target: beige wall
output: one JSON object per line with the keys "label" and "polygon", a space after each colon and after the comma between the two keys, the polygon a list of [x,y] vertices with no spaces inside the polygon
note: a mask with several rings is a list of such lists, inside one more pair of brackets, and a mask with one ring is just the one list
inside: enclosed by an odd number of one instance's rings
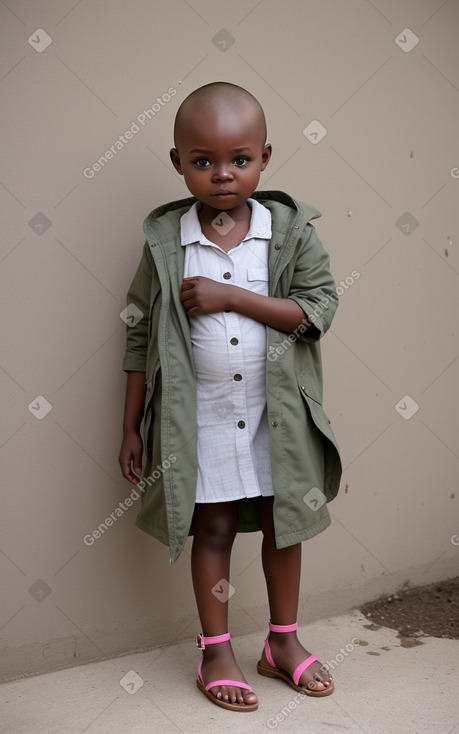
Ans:
{"label": "beige wall", "polygon": [[[274,155],[259,187],[285,190],[323,211],[316,229],[331,257],[336,282],[348,280],[334,324],[323,343],[327,410],[341,446],[345,470],[340,495],[331,506],[332,528],[305,544],[300,621],[344,610],[406,582],[421,584],[459,573],[457,381],[459,377],[458,315],[459,73],[457,36],[459,13],[457,0],[322,0],[250,1],[170,0],[118,2],[11,0],[0,4],[1,23],[3,136],[0,196],[3,213],[0,277],[2,298],[0,381],[2,398],[1,445],[2,501],[0,555],[3,594],[0,617],[3,675],[42,671],[192,636],[199,631],[189,573],[190,543],[177,565],[169,566],[167,549],[134,527],[136,508],[132,507],[90,547],[82,542],[132,491],[117,469],[125,380],[121,369],[125,326],[119,315],[143,245],[142,220],[154,206],[188,194],[168,160],[174,114],[182,98],[197,86],[220,79],[242,84],[257,96],[265,108]],[[239,536],[233,555],[231,626],[233,634],[265,628],[268,614],[260,564],[260,535]],[[156,111],[93,178],[84,173],[159,98]],[[328,133],[310,140],[302,131],[316,119]]]}

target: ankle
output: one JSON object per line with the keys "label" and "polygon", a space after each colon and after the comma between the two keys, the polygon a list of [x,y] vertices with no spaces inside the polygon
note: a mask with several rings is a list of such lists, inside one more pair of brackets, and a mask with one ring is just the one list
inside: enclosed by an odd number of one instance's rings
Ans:
{"label": "ankle", "polygon": [[296,630],[289,632],[277,632],[271,631],[269,635],[269,641],[280,645],[284,645],[298,639]]}
{"label": "ankle", "polygon": [[203,655],[204,661],[209,662],[223,657],[227,657],[232,654],[232,649],[230,640],[216,645],[212,645],[206,646],[203,651]]}

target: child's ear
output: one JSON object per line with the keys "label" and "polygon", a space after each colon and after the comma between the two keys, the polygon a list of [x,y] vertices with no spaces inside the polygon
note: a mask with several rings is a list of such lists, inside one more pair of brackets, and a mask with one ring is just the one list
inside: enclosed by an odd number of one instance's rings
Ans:
{"label": "child's ear", "polygon": [[272,148],[271,144],[266,144],[264,147],[262,155],[262,162],[261,171],[265,170],[266,166],[267,166],[271,156],[272,152]]}
{"label": "child's ear", "polygon": [[180,158],[178,151],[175,147],[170,150],[170,158],[174,167],[179,174],[183,176],[183,172],[181,167]]}

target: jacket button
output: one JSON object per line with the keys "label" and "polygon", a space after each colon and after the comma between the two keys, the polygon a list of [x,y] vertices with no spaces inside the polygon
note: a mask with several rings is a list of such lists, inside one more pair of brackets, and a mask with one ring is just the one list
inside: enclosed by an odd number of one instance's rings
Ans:
{"label": "jacket button", "polygon": [[271,424],[273,427],[277,427],[278,426],[278,422],[275,420],[274,419],[271,423]]}
{"label": "jacket button", "polygon": [[230,343],[231,345],[236,346],[239,342],[239,341],[236,337],[232,337],[234,338],[231,338]]}
{"label": "jacket button", "polygon": [[275,249],[277,250],[281,249],[281,245],[279,244],[275,244]]}
{"label": "jacket button", "polygon": [[240,429],[244,429],[246,424],[245,423],[245,422],[241,420],[242,421],[239,421],[237,425]]}
{"label": "jacket button", "polygon": [[226,272],[223,274],[223,278],[226,280],[232,279],[230,278],[232,277],[230,272]]}
{"label": "jacket button", "polygon": [[241,381],[242,379],[242,375],[238,373],[236,373],[233,378],[236,381]]}

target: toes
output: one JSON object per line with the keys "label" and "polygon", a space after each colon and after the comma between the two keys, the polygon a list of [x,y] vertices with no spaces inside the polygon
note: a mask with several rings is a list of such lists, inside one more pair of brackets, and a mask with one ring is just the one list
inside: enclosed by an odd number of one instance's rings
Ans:
{"label": "toes", "polygon": [[226,687],[216,688],[218,687],[214,688],[210,688],[211,692],[217,699],[227,701],[225,702],[229,702],[228,691]]}
{"label": "toes", "polygon": [[307,688],[314,691],[320,691],[325,689],[325,687],[324,683],[314,680],[312,680],[307,683]]}
{"label": "toes", "polygon": [[240,703],[240,701],[238,701],[238,696],[235,689],[230,689],[229,696],[229,702],[233,704],[238,703]]}
{"label": "toes", "polygon": [[318,672],[314,673],[312,679],[302,684],[309,689],[315,691],[321,691],[326,689],[331,686],[332,681],[332,677],[327,669],[323,665]]}
{"label": "toes", "polygon": [[255,693],[240,689],[225,687],[220,687],[218,688],[212,688],[211,692],[217,699],[222,700],[228,703],[244,705],[251,705],[259,702]]}

